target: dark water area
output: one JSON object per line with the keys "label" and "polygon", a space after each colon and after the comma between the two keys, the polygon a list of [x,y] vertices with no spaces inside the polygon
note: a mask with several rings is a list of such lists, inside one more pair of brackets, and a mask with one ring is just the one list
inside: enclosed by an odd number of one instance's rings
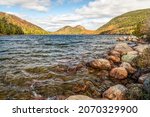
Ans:
{"label": "dark water area", "polygon": [[[84,84],[88,82],[92,82],[93,88],[97,89],[99,88],[95,86],[101,86],[101,84],[97,84],[97,77],[92,74],[88,71],[86,67],[82,65],[94,59],[103,57],[109,49],[117,43],[114,39],[121,36],[106,35],[88,36],[90,35],[84,36],[79,35],[65,36],[22,36],[0,36],[0,99],[34,99],[38,98],[51,99],[60,99],[57,97],[66,97],[70,95],[77,94],[85,94],[93,97],[93,94],[89,91],[82,91]],[[99,83],[103,83],[100,80]]]}

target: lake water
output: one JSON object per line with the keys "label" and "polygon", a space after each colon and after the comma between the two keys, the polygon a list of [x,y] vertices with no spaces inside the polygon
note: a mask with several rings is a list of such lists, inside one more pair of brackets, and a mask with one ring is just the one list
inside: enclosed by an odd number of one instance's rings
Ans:
{"label": "lake water", "polygon": [[[85,81],[98,82],[94,79],[97,79],[95,75],[89,74],[89,71],[84,67],[81,66],[87,62],[94,59],[103,57],[108,50],[110,48],[116,44],[115,38],[119,36],[100,35],[98,36],[90,36],[85,36],[0,36],[0,99],[32,99],[41,97],[47,99],[57,99],[57,96],[67,96],[75,94],[83,94],[83,93],[88,95],[93,96],[89,91],[84,92],[81,91],[77,92],[77,87],[84,85]],[[75,70],[76,66],[81,69],[76,72]]]}

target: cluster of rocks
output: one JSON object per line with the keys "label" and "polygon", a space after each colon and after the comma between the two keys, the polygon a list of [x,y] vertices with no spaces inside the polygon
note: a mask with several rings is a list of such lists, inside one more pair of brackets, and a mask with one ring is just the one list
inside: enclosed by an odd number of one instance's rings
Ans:
{"label": "cluster of rocks", "polygon": [[120,37],[115,40],[120,41],[128,41],[135,42],[144,43],[143,39],[139,39],[138,37],[134,36],[123,36],[125,37]]}
{"label": "cluster of rocks", "polygon": [[[86,64],[87,67],[94,70],[99,71],[100,78],[103,77],[109,77],[109,80],[116,83],[113,84],[113,86],[111,85],[104,89],[100,98],[98,98],[103,100],[107,99],[114,100],[134,99],[143,99],[143,95],[147,95],[148,100],[150,97],[150,66],[145,67],[147,68],[142,68],[146,71],[144,72],[142,72],[141,68],[140,68],[135,64],[134,60],[138,58],[138,56],[142,55],[144,51],[146,48],[150,48],[150,45],[146,44],[136,45],[138,46],[131,47],[126,43],[119,43],[114,46],[110,52],[109,50],[107,57],[105,58],[96,59],[91,61]],[[75,95],[68,97],[67,100],[77,100],[75,99],[91,100],[92,98],[82,95]],[[135,39],[136,42],[136,38],[129,37],[127,38],[123,38],[123,39],[132,41]],[[150,61],[147,57],[147,61],[146,59],[142,62],[146,62]]]}

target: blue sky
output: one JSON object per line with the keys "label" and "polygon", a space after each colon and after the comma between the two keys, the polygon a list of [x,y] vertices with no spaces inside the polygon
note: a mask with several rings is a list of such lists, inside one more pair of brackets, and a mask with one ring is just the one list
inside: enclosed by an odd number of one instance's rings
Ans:
{"label": "blue sky", "polygon": [[10,13],[20,17],[41,27],[49,31],[55,31],[67,25],[74,26],[78,25],[82,25],[88,29],[94,30],[98,28],[106,23],[111,19],[126,12],[134,10],[141,9],[150,8],[150,0],[1,0],[0,3],[0,11]]}

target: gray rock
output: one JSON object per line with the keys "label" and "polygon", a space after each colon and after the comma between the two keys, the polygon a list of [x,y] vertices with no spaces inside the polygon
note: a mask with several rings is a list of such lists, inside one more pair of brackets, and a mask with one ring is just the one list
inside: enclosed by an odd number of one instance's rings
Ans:
{"label": "gray rock", "polygon": [[150,77],[146,79],[145,80],[143,85],[145,86],[143,86],[144,90],[148,92],[150,95]]}
{"label": "gray rock", "polygon": [[145,74],[139,77],[138,82],[143,84],[146,79],[150,78],[150,73],[146,74]]}

